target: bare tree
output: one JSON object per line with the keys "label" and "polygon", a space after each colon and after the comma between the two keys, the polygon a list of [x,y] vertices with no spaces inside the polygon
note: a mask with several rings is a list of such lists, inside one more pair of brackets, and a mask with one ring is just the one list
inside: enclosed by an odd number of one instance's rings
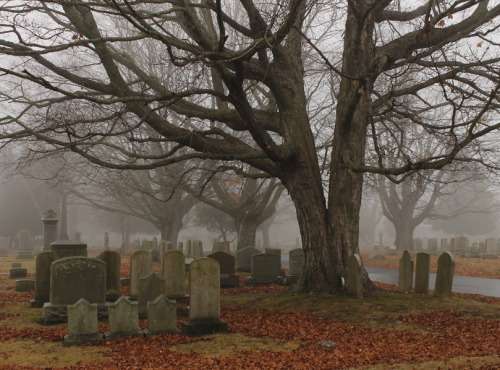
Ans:
{"label": "bare tree", "polygon": [[[342,292],[350,254],[358,252],[359,215],[364,172],[384,174],[397,183],[417,171],[443,168],[456,159],[464,159],[463,148],[472,147],[466,158],[498,168],[495,142],[482,137],[500,128],[498,119],[499,97],[499,49],[493,33],[498,30],[499,3],[486,0],[430,0],[418,5],[388,0],[329,2],[295,0],[274,2],[203,0],[196,2],[161,0],[155,2],[58,0],[25,2],[2,1],[0,7],[3,29],[0,53],[14,59],[11,65],[0,67],[3,100],[17,103],[16,111],[1,118],[0,137],[9,140],[19,139],[48,142],[55,150],[69,149],[100,165],[120,169],[152,169],[196,158],[226,161],[238,171],[240,161],[282,181],[295,205],[307,262],[298,286],[305,291]],[[405,136],[413,134],[383,118],[406,118],[425,129],[423,133],[440,144],[440,154],[424,158],[403,145]],[[142,142],[156,139],[143,134],[147,125],[163,139],[175,145],[157,155],[140,153]],[[63,106],[66,111],[91,112],[72,120],[53,111],[54,106]],[[388,167],[382,159],[390,152],[404,160],[395,167]],[[376,134],[383,125],[392,139],[381,148]],[[98,146],[114,150],[113,156],[99,157]],[[419,104],[405,105],[407,96],[415,96]],[[447,113],[437,121],[433,113],[437,108]],[[334,108],[331,118],[321,114],[325,107]],[[156,65],[168,65],[171,74],[165,75]],[[376,156],[366,156],[366,144],[372,147]],[[374,288],[365,273],[365,290]],[[327,80],[335,85],[332,93]]]}

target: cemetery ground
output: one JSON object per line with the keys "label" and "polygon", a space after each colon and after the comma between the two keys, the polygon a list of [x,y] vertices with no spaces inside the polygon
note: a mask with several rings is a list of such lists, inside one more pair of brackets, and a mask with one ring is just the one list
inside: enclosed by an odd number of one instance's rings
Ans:
{"label": "cemetery ground", "polygon": [[[283,286],[247,287],[221,290],[221,316],[229,325],[229,333],[190,338],[175,334],[164,334],[146,338],[126,337],[111,341],[64,348],[62,340],[67,331],[67,324],[47,326],[39,324],[42,314],[41,309],[29,307],[29,300],[33,298],[33,290],[23,293],[14,291],[14,279],[10,279],[7,273],[0,276],[0,369],[58,368],[101,369],[121,368],[294,369],[341,369],[348,368],[371,369],[500,369],[500,299],[475,295],[455,294],[449,298],[437,298],[432,295],[405,294],[397,293],[394,286],[378,284],[380,291],[361,300],[342,296],[297,294]],[[483,260],[457,257],[456,274],[500,279],[500,260]],[[365,255],[364,264],[375,267],[397,267],[398,256],[389,256],[382,260],[368,260]],[[14,255],[0,258],[0,271],[7,272],[14,259]],[[34,273],[34,261],[22,260],[23,267],[27,267],[29,275]],[[129,273],[128,257],[122,259],[122,277]],[[99,321],[100,331],[107,331],[107,321]],[[145,320],[139,324],[145,328]],[[436,264],[433,257],[431,268]],[[178,317],[180,322],[187,317]]]}

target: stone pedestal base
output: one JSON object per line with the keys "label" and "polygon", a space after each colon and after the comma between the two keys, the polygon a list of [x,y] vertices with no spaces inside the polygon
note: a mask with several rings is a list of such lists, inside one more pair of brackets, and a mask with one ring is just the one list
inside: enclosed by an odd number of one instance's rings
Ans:
{"label": "stone pedestal base", "polygon": [[145,337],[150,337],[156,335],[164,334],[166,333],[175,334],[179,334],[181,331],[179,329],[175,329],[164,331],[152,331],[148,329],[143,329],[142,332],[143,333]]}
{"label": "stone pedestal base", "polygon": [[79,335],[69,334],[64,337],[64,346],[72,346],[90,342],[100,341],[103,340],[103,335],[100,333],[94,333],[90,334],[83,334]]}
{"label": "stone pedestal base", "polygon": [[181,323],[181,334],[188,336],[198,336],[216,333],[224,332],[228,332],[228,326],[227,322],[220,320],[197,320],[193,321],[185,321]]}
{"label": "stone pedestal base", "polygon": [[104,333],[104,338],[106,341],[110,341],[115,340],[119,338],[128,336],[143,337],[144,333],[142,331],[138,330],[137,331],[125,332],[108,332]]}
{"label": "stone pedestal base", "polygon": [[[43,304],[43,309],[42,320],[44,324],[49,324],[62,323],[67,322],[67,308],[68,304],[55,304],[48,302]],[[108,309],[104,302],[97,305],[97,309],[98,319],[108,318]]]}

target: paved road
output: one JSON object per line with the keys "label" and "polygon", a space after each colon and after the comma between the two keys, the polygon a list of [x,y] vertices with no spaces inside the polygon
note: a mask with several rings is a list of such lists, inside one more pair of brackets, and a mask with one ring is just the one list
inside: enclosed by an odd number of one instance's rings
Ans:
{"label": "paved road", "polygon": [[[500,279],[491,279],[463,276],[454,276],[452,291],[460,293],[480,294],[485,296],[500,297]],[[373,268],[367,268],[367,272],[372,280],[384,283],[397,285],[398,281],[398,270],[393,269]],[[434,289],[436,274],[431,272],[430,276],[429,285],[430,289]]]}

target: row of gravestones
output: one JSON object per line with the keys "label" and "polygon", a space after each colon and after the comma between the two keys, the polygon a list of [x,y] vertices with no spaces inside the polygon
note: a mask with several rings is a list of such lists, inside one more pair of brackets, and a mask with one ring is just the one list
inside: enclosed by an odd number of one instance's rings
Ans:
{"label": "row of gravestones", "polygon": [[[68,325],[68,334],[64,340],[66,345],[72,345],[105,339],[110,340],[126,335],[147,336],[163,333],[178,333],[180,329],[176,328],[176,301],[168,299],[164,294],[160,293],[154,298],[148,299],[146,303],[147,327],[143,332],[139,330],[138,320],[141,314],[141,300],[134,302],[124,297],[119,298],[116,302],[107,304],[110,331],[103,335],[98,332],[99,305],[80,298],[75,304],[67,305]],[[227,331],[227,323],[220,319],[220,268],[218,262],[210,258],[200,258],[190,264],[190,275],[189,320],[181,323],[181,333],[185,335],[201,335],[210,333]],[[156,284],[159,278],[152,272],[145,280],[150,280],[157,289],[162,290],[161,285]]]}
{"label": "row of gravestones", "polygon": [[[416,253],[416,262],[412,261],[410,252],[405,250],[402,255],[399,266],[398,290],[402,292],[411,292],[413,289],[414,264],[415,266],[415,282],[414,289],[415,293],[427,294],[429,289],[430,259],[430,254],[423,252]],[[443,252],[438,258],[438,265],[435,284],[434,295],[441,297],[447,297],[451,295],[455,266],[455,261],[453,255],[449,252]]]}
{"label": "row of gravestones", "polygon": [[[500,239],[493,238],[489,238],[482,242],[478,242],[470,243],[467,237],[461,235],[454,238],[447,239],[446,237],[439,240],[436,238],[429,238],[427,241],[427,246],[426,251],[432,254],[436,254],[440,252],[448,251],[452,253],[459,254],[465,257],[476,257],[491,258],[500,253]],[[413,248],[415,252],[420,252],[424,250],[424,239],[420,238],[415,238]]]}

